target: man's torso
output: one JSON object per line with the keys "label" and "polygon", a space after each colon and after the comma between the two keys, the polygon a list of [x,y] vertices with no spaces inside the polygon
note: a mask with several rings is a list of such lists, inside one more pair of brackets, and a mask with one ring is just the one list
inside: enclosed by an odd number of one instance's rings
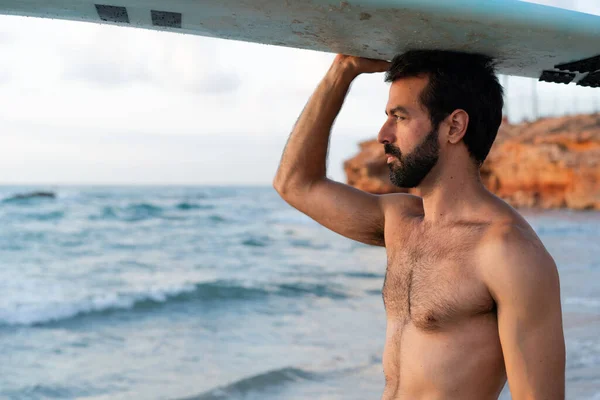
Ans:
{"label": "man's torso", "polygon": [[488,221],[467,221],[442,227],[429,225],[423,222],[422,216],[386,216],[386,242],[388,262],[383,289],[383,296],[387,317],[387,329],[383,362],[386,384],[383,399],[496,399],[505,383],[506,377],[501,346],[499,341],[495,302],[478,275],[478,265],[481,259],[481,242],[495,227]]}

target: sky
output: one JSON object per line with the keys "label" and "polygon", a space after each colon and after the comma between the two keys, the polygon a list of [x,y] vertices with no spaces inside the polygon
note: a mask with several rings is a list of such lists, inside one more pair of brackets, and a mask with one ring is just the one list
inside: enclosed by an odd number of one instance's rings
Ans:
{"label": "sky", "polygon": [[[86,23],[6,16],[0,16],[0,138],[0,184],[158,184],[271,185],[288,136],[305,104],[334,59],[332,54],[163,32]],[[328,176],[344,182],[343,161],[355,155],[360,141],[375,138],[383,121],[389,85],[383,82],[383,74],[361,75],[354,83],[332,132],[328,161]],[[531,116],[530,95],[535,84],[541,99],[540,114],[564,114],[600,110],[600,96],[580,88],[549,85],[522,78],[509,77],[508,84],[509,113],[514,123]],[[529,1],[600,15],[600,2],[593,0],[537,0]]]}

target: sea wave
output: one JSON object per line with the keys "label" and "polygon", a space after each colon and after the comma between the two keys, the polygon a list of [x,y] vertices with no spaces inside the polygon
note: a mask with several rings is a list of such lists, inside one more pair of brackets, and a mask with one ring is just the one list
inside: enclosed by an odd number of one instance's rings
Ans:
{"label": "sea wave", "polygon": [[345,275],[343,276],[354,278],[375,278],[380,279],[385,277],[385,274],[366,272],[347,272],[342,274]]}
{"label": "sea wave", "polygon": [[83,385],[73,384],[63,385],[53,380],[51,381],[26,384],[20,387],[12,389],[0,388],[0,399],[57,399],[94,398],[107,394],[107,387],[101,381],[98,385],[87,382]]}
{"label": "sea wave", "polygon": [[27,399],[50,398],[62,399],[67,398],[73,398],[75,394],[70,388],[58,385],[44,384],[34,384],[16,390],[0,391],[0,398],[5,398],[4,395],[8,399]]}
{"label": "sea wave", "polygon": [[253,237],[249,237],[242,241],[242,245],[250,247],[264,247],[268,246],[272,239],[267,236],[251,236]]}
{"label": "sea wave", "polygon": [[567,297],[563,302],[567,305],[581,306],[585,308],[588,308],[596,310],[600,310],[600,299],[591,298],[573,297]]}
{"label": "sea wave", "polygon": [[239,282],[219,280],[220,281],[181,284],[169,287],[148,288],[143,291],[117,292],[100,294],[80,299],[72,299],[68,302],[37,301],[27,304],[17,302],[9,306],[0,307],[0,326],[31,325],[41,325],[68,320],[90,315],[101,315],[123,310],[136,311],[145,311],[161,307],[168,303],[193,301],[208,302],[239,300],[255,300],[271,296],[292,297],[311,296],[341,299],[348,297],[343,291],[332,288],[322,284],[297,283],[271,284],[260,286],[248,286]]}
{"label": "sea wave", "polygon": [[65,215],[66,214],[62,211],[51,211],[47,212],[41,212],[26,214],[25,217],[30,220],[45,221],[49,221],[58,220],[62,219]]}
{"label": "sea wave", "polygon": [[[180,219],[176,216],[181,214],[182,211],[188,212],[202,210],[211,210],[216,207],[212,205],[205,205],[187,202],[181,202],[174,205],[161,205],[145,202],[133,203],[122,206],[110,205],[103,206],[100,211],[89,216],[89,220],[117,220],[129,222],[136,222],[144,220],[156,218],[169,219]],[[223,222],[227,219],[218,215],[208,215],[208,219],[214,222]]]}
{"label": "sea wave", "polygon": [[202,394],[179,400],[215,400],[245,398],[257,391],[261,391],[292,382],[296,382],[306,380],[319,380],[319,374],[297,368],[288,367],[270,371],[239,380],[228,385],[216,388]]}
{"label": "sea wave", "polygon": [[125,219],[130,220],[140,220],[153,217],[160,216],[163,212],[163,208],[159,206],[153,204],[147,203],[137,203],[130,205],[124,209],[125,215]]}
{"label": "sea wave", "polygon": [[239,399],[258,399],[266,397],[263,393],[269,391],[277,390],[278,387],[294,383],[300,383],[308,381],[313,382],[326,382],[331,379],[352,375],[360,376],[366,369],[381,363],[381,358],[377,356],[371,356],[371,358],[367,363],[358,365],[353,365],[342,368],[324,369],[319,368],[310,370],[294,367],[286,367],[265,372],[240,379],[224,386],[216,387],[208,391],[195,396],[177,399],[180,400],[208,400]]}
{"label": "sea wave", "polygon": [[212,205],[206,205],[188,202],[180,202],[182,203],[178,203],[175,207],[176,209],[185,211],[190,210],[214,209],[216,207]]}
{"label": "sea wave", "polygon": [[124,207],[112,206],[103,206],[99,213],[88,216],[90,220],[120,220],[132,222],[157,217],[162,215],[163,211],[162,207],[147,203],[134,203]]}
{"label": "sea wave", "polygon": [[36,203],[39,201],[55,200],[57,196],[56,193],[47,191],[31,191],[33,192],[15,193],[3,196],[0,200],[2,203],[21,204],[29,204]]}
{"label": "sea wave", "polygon": [[301,248],[313,249],[322,250],[328,249],[330,248],[330,244],[326,243],[316,243],[309,239],[292,239],[288,241],[292,247]]}
{"label": "sea wave", "polygon": [[551,225],[532,224],[537,234],[546,237],[550,236],[557,237],[570,237],[580,235],[592,235],[596,236],[600,234],[600,230],[596,223],[588,223],[588,221],[578,221],[576,222],[569,222],[567,223],[555,222]]}

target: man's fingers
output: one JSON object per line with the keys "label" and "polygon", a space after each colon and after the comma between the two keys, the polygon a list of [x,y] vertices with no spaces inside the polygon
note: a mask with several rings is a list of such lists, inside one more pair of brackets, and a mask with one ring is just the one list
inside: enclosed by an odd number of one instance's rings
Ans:
{"label": "man's fingers", "polygon": [[391,64],[390,62],[384,61],[378,60],[380,61],[374,62],[373,61],[373,65],[372,72],[386,72],[389,68]]}
{"label": "man's fingers", "polygon": [[334,62],[341,63],[347,63],[348,65],[352,65],[353,70],[359,75],[363,73],[371,73],[384,72],[388,70],[391,64],[389,61],[384,60],[351,56],[341,54],[337,54],[335,58]]}

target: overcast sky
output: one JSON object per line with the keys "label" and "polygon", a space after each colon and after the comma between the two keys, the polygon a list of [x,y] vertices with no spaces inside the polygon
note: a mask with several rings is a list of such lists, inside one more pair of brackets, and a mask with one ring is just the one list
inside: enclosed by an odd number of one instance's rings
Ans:
{"label": "overcast sky", "polygon": [[[84,23],[0,16],[0,124],[2,141],[0,145],[0,183],[78,184],[180,183],[191,184],[253,184],[270,185],[290,130],[310,95],[331,63],[334,55],[315,52],[161,32]],[[374,138],[383,122],[388,89],[381,74],[358,77],[333,130],[328,166],[331,177],[344,182],[342,162],[356,153],[358,141]],[[538,84],[539,93],[558,100],[541,102],[541,113],[567,113],[600,109],[600,96],[580,88]],[[511,117],[516,121],[528,116],[531,111],[527,99],[534,81],[512,77],[508,82]],[[537,0],[532,2],[557,6],[600,15],[599,1]]]}

